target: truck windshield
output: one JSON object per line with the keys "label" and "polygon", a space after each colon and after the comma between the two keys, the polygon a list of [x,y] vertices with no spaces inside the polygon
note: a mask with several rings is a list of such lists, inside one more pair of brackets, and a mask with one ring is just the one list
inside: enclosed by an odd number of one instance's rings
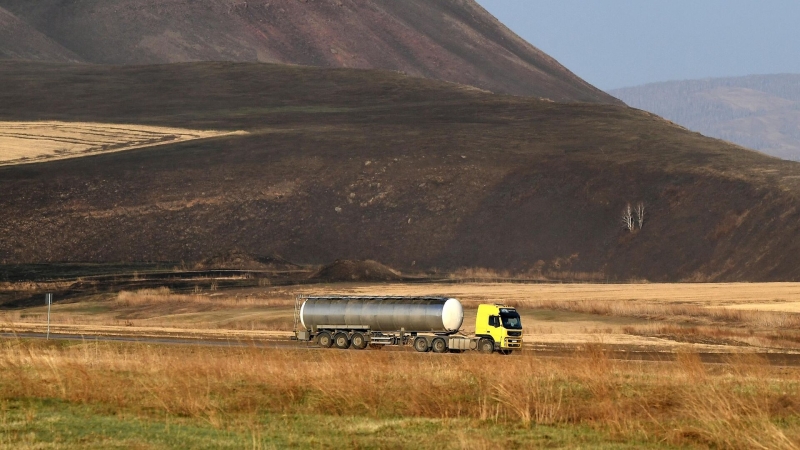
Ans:
{"label": "truck windshield", "polygon": [[516,312],[508,312],[504,313],[501,313],[501,317],[502,323],[504,328],[509,329],[522,329],[521,320],[519,314]]}

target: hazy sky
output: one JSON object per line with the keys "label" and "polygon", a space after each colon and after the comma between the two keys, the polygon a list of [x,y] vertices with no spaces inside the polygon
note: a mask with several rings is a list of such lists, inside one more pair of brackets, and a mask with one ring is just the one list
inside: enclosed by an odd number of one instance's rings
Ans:
{"label": "hazy sky", "polygon": [[558,60],[575,73],[601,89],[612,89],[660,81],[755,74],[800,73],[800,1],[796,0],[476,0],[485,8],[519,35]]}

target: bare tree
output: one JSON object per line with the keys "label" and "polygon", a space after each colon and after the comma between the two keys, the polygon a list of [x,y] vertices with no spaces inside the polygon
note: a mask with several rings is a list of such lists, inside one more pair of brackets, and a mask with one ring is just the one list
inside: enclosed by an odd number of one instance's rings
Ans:
{"label": "bare tree", "polygon": [[634,231],[634,221],[633,210],[630,204],[631,203],[627,203],[625,208],[623,210],[621,216],[621,222],[623,226],[627,229],[632,232]]}
{"label": "bare tree", "polygon": [[645,218],[645,206],[644,202],[639,201],[633,210],[636,216],[636,221],[639,229],[643,229],[642,228]]}

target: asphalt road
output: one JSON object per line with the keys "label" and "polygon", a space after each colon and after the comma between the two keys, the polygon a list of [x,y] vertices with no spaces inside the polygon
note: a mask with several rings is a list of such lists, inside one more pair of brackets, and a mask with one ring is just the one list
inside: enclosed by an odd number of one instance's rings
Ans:
{"label": "asphalt road", "polygon": [[[226,340],[161,337],[142,337],[60,334],[51,333],[48,339],[64,341],[141,343],[147,344],[213,347],[229,347],[240,348],[245,347],[336,351],[338,350],[323,349],[313,344],[285,339],[261,340]],[[677,354],[668,352],[619,348],[608,348],[605,353],[610,359],[621,360],[661,362],[675,361]],[[570,345],[560,345],[556,346],[537,346],[533,348],[526,348],[525,352],[545,357],[559,357],[580,356],[579,347]],[[800,367],[800,354],[790,353],[751,353],[747,355],[761,358],[774,366]],[[712,364],[724,364],[730,362],[732,354],[724,353],[697,353],[702,362]],[[46,333],[0,333],[0,338],[9,339],[47,339]],[[409,347],[390,347],[386,350],[397,351],[414,351]]]}

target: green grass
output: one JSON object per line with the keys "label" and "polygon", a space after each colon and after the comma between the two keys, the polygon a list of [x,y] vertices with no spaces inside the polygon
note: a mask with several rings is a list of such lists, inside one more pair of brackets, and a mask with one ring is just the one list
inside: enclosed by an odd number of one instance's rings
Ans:
{"label": "green grass", "polygon": [[245,436],[227,431],[179,420],[148,420],[121,415],[99,414],[89,407],[53,401],[15,401],[2,404],[0,419],[1,432],[0,447],[5,448],[208,448],[240,448]]}
{"label": "green grass", "polygon": [[587,448],[605,449],[672,448],[641,442],[615,442],[602,433],[582,426],[550,426],[517,427],[467,420],[348,417],[317,415],[283,415],[271,413],[260,414],[258,423],[242,423],[235,420],[211,422],[177,417],[138,417],[123,413],[115,414],[102,408],[50,400],[15,400],[0,404],[0,448],[29,449],[69,449],[74,448],[87,449],[132,448],[155,449],[190,448],[196,449],[287,448],[405,448],[427,449],[456,448]]}

